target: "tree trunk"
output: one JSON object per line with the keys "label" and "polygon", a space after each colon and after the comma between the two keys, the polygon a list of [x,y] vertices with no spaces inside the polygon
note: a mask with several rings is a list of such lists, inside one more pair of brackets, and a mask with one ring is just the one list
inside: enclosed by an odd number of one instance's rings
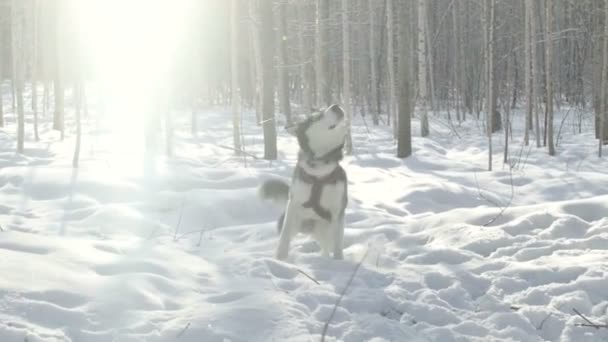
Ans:
{"label": "tree trunk", "polygon": [[230,32],[231,52],[231,100],[233,115],[232,114],[233,122],[233,143],[235,152],[238,156],[242,148],[241,145],[240,118],[240,99],[239,80],[238,45],[239,47],[238,20],[238,0],[230,0],[230,24],[231,28]]}
{"label": "tree trunk", "polygon": [[58,1],[56,5],[56,63],[54,87],[55,104],[55,108],[53,122],[53,130],[59,130],[63,141],[64,135],[64,100],[63,69],[64,44],[63,43],[65,36],[62,28],[64,27],[62,18],[64,9],[62,5],[63,1]]}
{"label": "tree trunk", "polygon": [[525,123],[524,142],[525,146],[529,146],[529,133],[531,128],[533,107],[533,99],[531,77],[531,47],[530,12],[530,0],[524,0],[524,9],[525,15],[524,26],[524,43],[525,55],[524,64],[525,62],[524,71],[524,79],[526,99],[526,108]]}
{"label": "tree trunk", "polygon": [[[76,127],[76,141],[74,153],[73,158],[73,167],[76,168],[79,166],[79,158],[81,147],[81,141],[82,133],[81,122],[83,103],[84,98],[83,94],[84,92],[84,88],[82,80],[78,80],[75,89],[75,105]],[[82,72],[82,69],[79,68],[78,73]]]}
{"label": "tree trunk", "polygon": [[279,103],[281,111],[285,117],[287,124],[292,122],[291,114],[288,65],[288,52],[287,13],[287,0],[280,0],[278,18],[279,24],[278,44],[279,61]]}
{"label": "tree trunk", "polygon": [[604,25],[603,48],[603,58],[601,80],[601,93],[605,96],[600,96],[599,131],[599,136],[598,153],[599,157],[602,157],[602,146],[607,143],[608,143],[606,135],[606,120],[608,119],[606,93],[608,89],[608,0],[604,0]]}
{"label": "tree trunk", "polygon": [[277,157],[277,146],[276,125],[274,115],[274,67],[273,63],[274,57],[274,46],[272,0],[260,0],[260,15],[261,27],[259,31],[261,45],[262,69],[262,90],[263,100],[262,98],[264,145],[264,158],[268,160],[275,160]]}
{"label": "tree trunk", "polygon": [[[409,157],[412,153],[411,118],[411,113],[413,108],[412,89],[412,78],[415,77],[413,73],[413,63],[414,57],[410,54],[413,49],[413,39],[409,25],[409,20],[405,20],[400,23],[399,28],[398,81],[401,86],[399,87],[398,104],[399,117],[397,121],[398,127],[397,150],[397,158],[404,158]],[[397,3],[399,7],[398,12],[400,18],[404,18],[411,17],[411,11],[407,11],[405,7],[407,3]]]}
{"label": "tree trunk", "polygon": [[306,3],[300,1],[297,6],[299,27],[298,34],[298,49],[300,56],[300,73],[302,97],[301,114],[307,113],[311,109],[313,96],[312,91],[312,84],[310,74],[310,63],[308,60],[310,56],[307,52],[309,50],[306,46],[305,41],[305,32],[306,22],[305,7]]}
{"label": "tree trunk", "polygon": [[38,27],[39,23],[39,7],[38,0],[32,0],[32,54],[31,89],[32,93],[31,104],[33,115],[33,120],[34,136],[36,141],[39,141],[38,120],[38,80],[39,66],[38,59],[39,57],[37,52],[39,43]]}
{"label": "tree trunk", "polygon": [[[348,7],[349,0],[342,0],[342,27],[343,49],[342,63],[343,75],[343,103],[349,123],[349,125],[352,118],[351,91],[351,66],[350,61],[351,55],[350,46],[351,42],[350,37],[350,24],[349,26],[350,17]],[[345,144],[345,152],[352,155],[353,149],[351,132],[349,127]]]}
{"label": "tree trunk", "polygon": [[[534,102],[538,101],[538,79],[537,56],[537,41],[536,37],[537,31],[537,21],[535,13],[535,9],[534,0],[526,0],[528,6],[530,19],[531,47],[531,66],[532,88],[532,94]],[[537,147],[541,147],[540,130],[540,114],[538,110],[538,105],[534,105],[534,119],[536,139]]]}
{"label": "tree trunk", "polygon": [[24,71],[25,67],[24,63],[25,57],[24,31],[23,22],[25,13],[24,12],[23,3],[17,0],[12,0],[11,5],[12,58],[13,62],[13,82],[15,86],[15,92],[17,111],[17,153],[24,153],[24,138],[25,132],[24,127],[25,123],[24,116],[24,103],[23,99],[24,81]]}
{"label": "tree trunk", "polygon": [[393,135],[396,140],[399,132],[398,128],[397,99],[396,91],[398,87],[397,86],[395,76],[395,67],[394,60],[395,56],[394,51],[394,12],[394,0],[386,0],[387,2],[386,16],[387,30],[387,60],[388,76],[389,98],[389,113],[393,118]]}
{"label": "tree trunk", "polygon": [[424,137],[429,136],[428,107],[427,64],[427,46],[426,39],[427,41],[426,29],[427,25],[426,4],[426,0],[418,0],[418,81],[418,88],[420,103],[420,108],[421,114],[420,118],[421,124],[421,136]]}
{"label": "tree trunk", "polygon": [[486,0],[485,4],[486,18],[486,47],[487,51],[486,62],[487,83],[486,98],[487,104],[486,108],[488,143],[488,170],[492,171],[493,148],[492,139],[492,135],[494,126],[493,121],[494,117],[493,110],[495,107],[494,84],[495,80],[494,57],[494,51],[495,43],[493,39],[494,35],[495,11],[494,0]]}
{"label": "tree trunk", "polygon": [[555,152],[553,126],[553,118],[554,114],[553,103],[553,77],[552,69],[553,53],[552,31],[553,21],[553,0],[546,0],[545,6],[546,8],[546,17],[545,22],[546,30],[546,50],[545,65],[546,87],[546,104],[547,126],[547,142],[549,155],[554,156]]}
{"label": "tree trunk", "polygon": [[327,37],[328,6],[328,0],[316,0],[316,13],[315,36],[315,72],[317,97],[316,100],[317,106],[326,106],[330,104],[331,100],[331,95],[328,80],[328,64]]}
{"label": "tree trunk", "polygon": [[376,52],[376,31],[375,19],[374,0],[368,0],[368,5],[369,43],[369,59],[371,75],[370,84],[371,100],[371,104],[370,108],[372,111],[372,120],[374,125],[379,125],[379,116],[378,109],[376,105],[378,101],[377,77]]}
{"label": "tree trunk", "polygon": [[[2,88],[4,80],[4,54],[0,52],[0,127],[4,127],[4,116],[3,97],[3,93]],[[0,44],[4,44],[4,30],[0,28]]]}
{"label": "tree trunk", "polygon": [[263,93],[262,95],[263,82],[262,78],[263,70],[263,64],[261,46],[261,36],[259,24],[257,21],[259,20],[259,1],[268,1],[266,0],[249,0],[249,7],[250,15],[252,18],[251,22],[252,32],[252,44],[255,64],[255,68],[251,68],[255,76],[251,78],[256,80],[254,101],[257,123],[262,124],[263,108]]}

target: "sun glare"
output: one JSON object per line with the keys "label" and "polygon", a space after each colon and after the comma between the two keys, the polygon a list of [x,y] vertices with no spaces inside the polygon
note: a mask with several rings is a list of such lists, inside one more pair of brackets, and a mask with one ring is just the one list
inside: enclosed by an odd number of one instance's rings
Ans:
{"label": "sun glare", "polygon": [[162,106],[168,92],[171,72],[178,45],[186,33],[186,24],[191,0],[72,0],[71,8],[78,19],[82,44],[89,58],[97,87],[103,96],[103,107],[106,117],[104,121],[116,134],[114,141],[121,152],[125,147],[134,148],[143,148],[143,133],[146,116]]}

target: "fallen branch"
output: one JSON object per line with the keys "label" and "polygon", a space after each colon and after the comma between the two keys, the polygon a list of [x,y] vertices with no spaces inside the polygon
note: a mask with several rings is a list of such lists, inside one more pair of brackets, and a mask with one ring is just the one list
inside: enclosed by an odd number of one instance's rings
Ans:
{"label": "fallen branch", "polygon": [[186,326],[178,333],[176,337],[179,338],[183,335],[190,326],[191,324],[189,321]]}
{"label": "fallen branch", "polygon": [[185,202],[185,197],[182,201],[180,208],[180,211],[178,221],[175,228],[174,235],[174,241],[177,241],[177,236],[182,219],[183,214],[183,210]]}
{"label": "fallen branch", "polygon": [[499,208],[500,208],[499,213],[492,218],[482,226],[486,227],[492,224],[501,217],[502,217],[505,211],[511,206],[514,196],[513,172],[512,167],[509,167],[510,182],[510,186],[511,192],[510,197],[508,201],[504,206],[491,199],[487,197],[483,194],[478,181],[476,172],[474,172],[475,181],[477,186],[478,194],[481,198]]}
{"label": "fallen branch", "polygon": [[232,147],[224,145],[215,145],[221,148],[227,149],[240,153],[244,155],[249,156],[257,160],[258,160],[262,159],[251,153],[245,151],[241,149],[239,149]]}
{"label": "fallen branch", "polygon": [[311,280],[318,285],[320,285],[320,282],[311,276],[307,274],[307,273],[300,269],[298,269],[298,272],[302,274]]}
{"label": "fallen branch", "polygon": [[363,262],[366,258],[369,252],[369,247],[353,271],[346,285],[343,289],[337,301],[336,302],[330,315],[324,326],[321,338],[321,342],[325,342],[325,337],[330,323],[333,318],[340,303],[346,292],[350,286],[356,275]]}
{"label": "fallen branch", "polygon": [[608,328],[608,324],[597,324],[593,322],[587,318],[575,308],[571,309],[580,317],[588,323],[580,323],[575,325],[577,326],[588,327],[592,327],[596,329],[604,328]]}

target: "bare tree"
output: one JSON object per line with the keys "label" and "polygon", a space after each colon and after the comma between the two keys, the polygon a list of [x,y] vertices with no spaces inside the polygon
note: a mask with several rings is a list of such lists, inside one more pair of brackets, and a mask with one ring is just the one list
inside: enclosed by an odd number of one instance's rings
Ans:
{"label": "bare tree", "polygon": [[605,95],[608,88],[608,0],[604,0],[604,25],[603,48],[603,58],[601,80],[601,93],[605,96],[600,96],[600,105],[599,122],[599,136],[598,153],[599,157],[602,157],[602,147],[606,142],[605,129],[606,131],[606,119],[608,118],[607,107]]}
{"label": "bare tree", "polygon": [[[536,37],[537,31],[537,21],[535,13],[535,9],[534,0],[526,0],[527,10],[529,13],[530,24],[531,46],[531,62],[532,96],[535,102],[538,100],[538,79],[537,56],[537,41]],[[534,106],[534,119],[536,139],[537,147],[541,147],[540,132],[540,115],[536,105]]]}
{"label": "bare tree", "polygon": [[[343,69],[343,103],[349,123],[349,126],[352,118],[351,91],[351,66],[350,61],[351,57],[350,44],[350,34],[348,0],[342,0],[342,27],[343,49],[342,67]],[[351,131],[349,127],[345,145],[345,150],[347,154],[352,154],[353,150]]]}
{"label": "bare tree", "polygon": [[12,0],[11,7],[11,21],[12,43],[13,76],[13,80],[15,85],[15,91],[18,117],[17,122],[17,153],[24,153],[24,148],[25,130],[23,90],[24,90],[24,72],[25,66],[23,61],[25,56],[24,41],[24,24],[25,16],[23,3],[17,0]]}
{"label": "bare tree", "polygon": [[418,0],[418,78],[418,90],[420,102],[420,109],[421,113],[420,117],[421,123],[421,136],[425,137],[429,135],[428,108],[427,63],[427,10],[426,6],[427,6],[426,0]]}
{"label": "bare tree", "polygon": [[[395,33],[394,24],[394,0],[386,0],[386,6],[387,44],[387,58],[386,62],[387,64],[388,80],[389,96],[388,103],[389,113],[393,118],[393,130],[394,138],[397,139],[398,135],[397,99],[396,90],[398,88],[396,83],[394,59],[395,58],[394,47],[394,37]],[[390,121],[390,115],[389,117],[389,123]]]}
{"label": "bare tree", "polygon": [[371,104],[370,108],[372,111],[372,120],[374,125],[379,125],[379,108],[377,107],[378,101],[378,91],[377,82],[378,78],[376,52],[376,32],[374,0],[368,0],[368,13],[369,35],[369,59],[371,75],[370,84]]}
{"label": "bare tree", "polygon": [[316,90],[316,103],[318,106],[329,105],[331,101],[330,90],[327,78],[328,65],[327,64],[328,53],[326,49],[327,35],[328,7],[328,0],[316,0],[316,6],[315,43],[315,68]]}
{"label": "bare tree", "polygon": [[273,0],[260,0],[260,16],[261,26],[259,32],[260,36],[262,65],[262,110],[264,141],[264,158],[268,160],[275,160],[277,157],[277,143],[274,98],[274,54],[273,13],[272,8]]}
{"label": "bare tree", "polygon": [[288,58],[288,44],[287,21],[287,0],[280,0],[277,20],[278,20],[279,27],[277,38],[278,36],[279,76],[279,103],[281,111],[285,117],[287,122],[291,122],[290,90],[289,85]]}
{"label": "bare tree", "polygon": [[494,55],[494,50],[495,44],[494,40],[495,20],[495,5],[494,0],[486,0],[485,4],[485,18],[486,26],[485,30],[486,50],[486,69],[487,81],[486,98],[487,104],[486,108],[487,124],[488,146],[488,170],[492,172],[492,160],[493,152],[492,135],[494,126],[493,122],[494,118],[493,111],[495,107],[494,84],[495,80]]}
{"label": "bare tree", "polygon": [[233,142],[235,153],[238,154],[241,149],[240,115],[240,100],[239,77],[239,68],[238,55],[239,51],[238,47],[239,45],[238,41],[239,37],[238,30],[238,0],[231,0],[230,13],[230,24],[231,28],[230,32],[231,50],[231,99],[233,115],[232,114],[233,122]]}
{"label": "bare tree", "polygon": [[531,75],[532,62],[531,53],[532,45],[531,47],[530,10],[530,0],[524,0],[524,10],[525,14],[524,33],[525,64],[524,69],[525,77],[524,81],[525,85],[526,103],[525,129],[524,134],[524,143],[527,147],[529,144],[529,133],[531,128],[534,97],[533,97]]}
{"label": "bare tree", "polygon": [[545,8],[546,12],[545,26],[546,36],[545,75],[546,77],[546,107],[547,125],[548,151],[551,156],[555,155],[555,149],[553,135],[553,115],[554,117],[553,108],[553,74],[552,70],[553,52],[552,30],[553,22],[553,0],[546,0]]}
{"label": "bare tree", "polygon": [[40,12],[38,0],[32,0],[32,11],[31,15],[32,19],[32,45],[31,49],[32,53],[31,66],[31,89],[32,93],[31,102],[31,106],[33,114],[33,119],[34,137],[37,142],[39,140],[38,121],[38,82],[39,64],[38,60],[39,36],[39,22]]}
{"label": "bare tree", "polygon": [[64,12],[63,0],[58,0],[55,4],[55,13],[56,45],[55,47],[56,51],[55,60],[56,58],[54,87],[55,107],[53,122],[53,129],[61,131],[60,132],[62,140],[64,137],[64,95],[65,97],[64,88],[64,65],[63,67],[65,53],[64,48],[65,50],[64,42],[65,38],[63,20],[63,10]]}
{"label": "bare tree", "polygon": [[[398,71],[400,88],[399,86],[398,105],[399,117],[397,122],[398,126],[397,149],[397,157],[402,158],[406,158],[412,154],[411,117],[414,102],[412,98],[412,78],[415,77],[413,71],[413,63],[414,57],[410,54],[413,49],[413,39],[409,24],[409,20],[405,20],[399,24],[399,38]],[[411,17],[411,11],[406,10],[404,3],[399,3],[398,13],[400,18],[404,18]]]}

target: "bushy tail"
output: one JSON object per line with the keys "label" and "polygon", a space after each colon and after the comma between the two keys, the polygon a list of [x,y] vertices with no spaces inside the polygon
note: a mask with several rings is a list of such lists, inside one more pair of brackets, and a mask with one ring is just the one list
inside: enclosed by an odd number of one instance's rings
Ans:
{"label": "bushy tail", "polygon": [[271,201],[279,206],[285,206],[288,199],[289,193],[289,185],[281,180],[275,179],[268,179],[262,184],[258,190],[258,194],[260,198]]}

